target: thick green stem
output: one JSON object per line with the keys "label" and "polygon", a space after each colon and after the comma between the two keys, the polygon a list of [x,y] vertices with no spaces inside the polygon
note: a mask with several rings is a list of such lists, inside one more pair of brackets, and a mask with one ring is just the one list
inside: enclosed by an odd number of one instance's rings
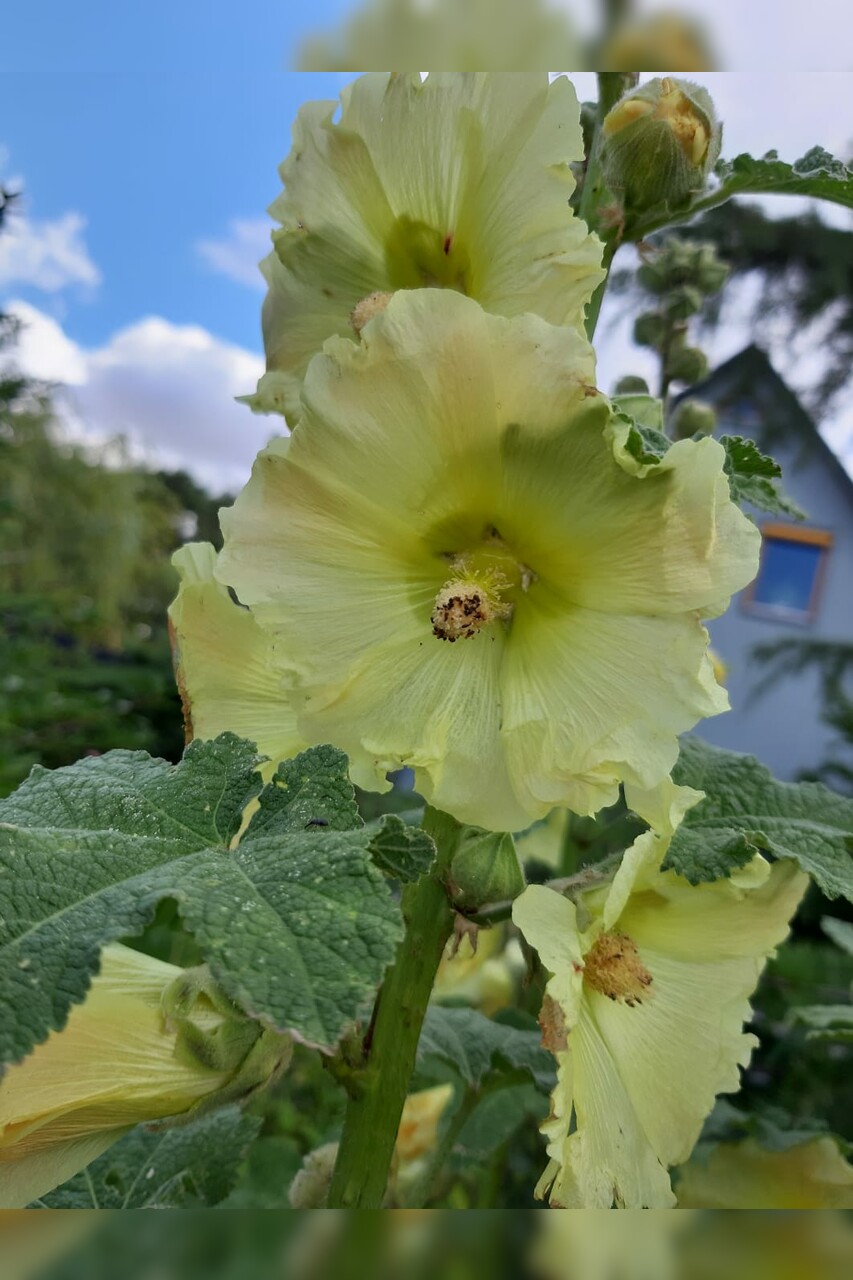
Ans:
{"label": "thick green stem", "polygon": [[604,242],[603,264],[608,274],[595,291],[587,309],[586,324],[587,337],[591,340],[597,324],[613,258],[618,247],[617,226],[603,227],[600,213],[609,196],[602,167],[602,123],[604,118],[626,90],[636,83],[637,73],[603,72],[598,74],[599,98],[595,126],[588,156],[578,213],[591,229],[597,231]]}
{"label": "thick green stem", "polygon": [[360,1087],[348,1103],[338,1156],[327,1203],[330,1208],[381,1209],[400,1121],[414,1066],[420,1032],[439,963],[456,918],[445,888],[447,873],[458,842],[460,827],[451,817],[427,807],[423,825],[435,841],[438,853],[431,873],[404,889],[402,907],[407,931],[397,957],[382,986],[364,1047],[365,1062],[360,1074]]}

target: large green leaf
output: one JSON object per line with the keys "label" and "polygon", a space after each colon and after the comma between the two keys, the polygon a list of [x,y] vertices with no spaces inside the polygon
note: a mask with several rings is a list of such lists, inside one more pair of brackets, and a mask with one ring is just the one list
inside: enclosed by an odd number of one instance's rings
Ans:
{"label": "large green leaf", "polygon": [[853,799],[837,795],[819,783],[780,783],[753,757],[721,750],[693,737],[685,737],[673,776],[675,782],[704,791],[707,797],[687,813],[670,846],[664,865],[675,869],[693,883],[717,879],[749,861],[759,850],[778,858],[791,858],[809,873],[828,897],[845,896],[853,901]]}
{"label": "large green leaf", "polygon": [[726,197],[743,194],[789,194],[809,196],[823,199],[853,208],[853,172],[842,162],[820,147],[814,147],[792,164],[780,160],[776,151],[769,151],[762,157],[756,158],[744,153],[729,161],[719,161],[715,171],[721,185],[720,193]]}
{"label": "large green leaf", "polygon": [[176,767],[141,753],[117,751],[50,773],[38,768],[16,794],[0,803],[0,989],[0,1062],[15,1061],[64,1023],[73,1004],[83,1000],[105,943],[142,931],[161,898],[173,898],[217,980],[229,995],[264,1023],[322,1048],[333,1048],[346,1025],[364,1010],[392,957],[402,930],[399,910],[369,854],[369,835],[360,823],[346,771],[346,757],[329,747],[315,748],[284,764],[260,796],[260,808],[236,849],[229,852],[247,800],[259,791],[254,748],[228,733],[211,742],[194,742]]}
{"label": "large green leaf", "polygon": [[470,1008],[433,1006],[428,1010],[419,1040],[417,1066],[420,1075],[427,1076],[433,1064],[439,1063],[450,1067],[468,1088],[476,1089],[495,1083],[495,1077],[510,1074],[518,1076],[529,1075],[542,1091],[548,1092],[554,1083],[554,1059],[541,1046],[541,1034],[538,1028],[525,1029],[497,1022]]}
{"label": "large green leaf", "polygon": [[38,1201],[39,1206],[55,1209],[124,1209],[209,1207],[220,1202],[232,1189],[248,1147],[260,1129],[262,1118],[244,1114],[237,1106],[219,1109],[186,1126],[161,1131],[138,1126],[83,1171]]}

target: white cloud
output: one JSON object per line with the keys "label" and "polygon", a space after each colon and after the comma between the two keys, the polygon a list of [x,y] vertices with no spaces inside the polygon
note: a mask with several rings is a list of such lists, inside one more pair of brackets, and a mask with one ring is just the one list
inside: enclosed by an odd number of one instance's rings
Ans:
{"label": "white cloud", "polygon": [[271,224],[267,218],[231,219],[228,225],[228,234],[223,238],[201,240],[195,248],[210,268],[236,282],[254,289],[263,290],[265,286],[258,267],[258,261],[269,253],[271,245],[270,238]]}
{"label": "white cloud", "polygon": [[84,238],[86,219],[72,210],[53,220],[32,220],[23,214],[15,213],[7,219],[0,243],[0,286],[27,285],[49,293],[56,293],[72,285],[97,286],[101,281],[101,273],[90,257]]}
{"label": "white cloud", "polygon": [[235,396],[253,391],[264,365],[260,356],[221,340],[201,327],[175,325],[159,317],[145,318],[114,334],[104,345],[88,351],[72,341],[55,320],[22,301],[14,301],[7,307],[25,323],[16,355],[17,364],[31,375],[64,383],[58,402],[61,416],[72,435],[101,442],[120,434],[126,437],[133,456],[156,466],[186,469],[213,491],[236,490],[246,482],[255,454],[282,425],[278,419],[253,415],[245,406],[235,403]]}

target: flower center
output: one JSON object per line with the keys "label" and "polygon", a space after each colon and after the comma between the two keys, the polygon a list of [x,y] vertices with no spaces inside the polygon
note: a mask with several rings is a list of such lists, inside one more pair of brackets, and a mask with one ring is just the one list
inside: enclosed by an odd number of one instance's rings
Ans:
{"label": "flower center", "polygon": [[394,288],[418,288],[427,287],[450,288],[467,294],[471,266],[469,256],[451,229],[438,229],[403,215],[396,219],[386,241],[385,253],[388,276]]}
{"label": "flower center", "polygon": [[495,531],[491,531],[482,544],[473,551],[447,556],[452,570],[451,575],[437,593],[431,619],[434,636],[452,643],[461,638],[470,638],[494,622],[511,620],[518,594],[527,590],[535,575],[517,561]]}
{"label": "flower center", "polygon": [[599,936],[584,959],[584,983],[612,1000],[622,1000],[631,1007],[642,1002],[643,997],[648,996],[653,977],[641,962],[636,944],[626,935],[615,933],[604,933]]}

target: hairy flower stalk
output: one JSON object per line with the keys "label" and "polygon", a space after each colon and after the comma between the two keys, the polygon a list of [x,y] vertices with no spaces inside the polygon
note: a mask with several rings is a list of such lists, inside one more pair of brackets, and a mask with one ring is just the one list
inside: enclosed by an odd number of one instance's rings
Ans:
{"label": "hairy flower stalk", "polygon": [[73,1009],[66,1025],[5,1073],[0,1084],[0,1208],[24,1207],[78,1172],[138,1123],[186,1117],[205,1107],[243,1098],[266,1083],[290,1061],[292,1041],[251,1022],[218,991],[204,970],[183,970],[117,944],[103,949],[101,969],[84,1003]]}
{"label": "hairy flower stalk", "polygon": [[[659,867],[670,838],[649,832],[635,840],[610,884],[578,894],[576,903],[543,886],[531,886],[514,902],[513,919],[551,974],[540,1015],[544,1043],[557,1057],[558,1077],[550,1116],[542,1127],[550,1160],[536,1191],[554,1206],[573,1208],[667,1208],[676,1205],[667,1169],[687,1160],[718,1092],[735,1092],[756,1040],[742,1030],[751,1013],[749,1001],[766,960],[783,938],[809,880],[789,860],[771,865],[760,856],[727,879],[697,886]],[[697,800],[685,788],[675,802],[676,813]]]}
{"label": "hairy flower stalk", "polygon": [[280,169],[285,191],[269,210],[282,226],[273,233],[275,249],[261,265],[269,287],[262,314],[267,370],[249,404],[260,412],[282,412],[292,424],[300,414],[299,390],[309,362],[330,336],[358,333],[395,291],[434,287],[457,290],[477,299],[488,311],[510,316],[532,311],[557,324],[582,327],[584,306],[603,275],[600,242],[572,212],[568,202],[575,186],[570,164],[584,157],[579,108],[572,86],[564,77],[549,84],[546,73],[432,72],[424,82],[416,71],[365,75],[344,89],[336,123],[337,102],[311,102],[301,108],[294,128],[293,149]]}
{"label": "hairy flower stalk", "polygon": [[354,781],[368,789],[384,788],[386,771],[410,765],[428,801],[463,822],[491,830],[518,831],[559,805],[589,814],[616,799],[621,781],[638,793],[661,785],[677,757],[677,735],[701,718],[727,709],[727,696],[715,682],[702,619],[717,615],[756,572],[759,534],[730,500],[722,446],[710,439],[677,442],[657,465],[637,462],[628,444],[630,426],[595,388],[593,351],[579,334],[532,317],[498,318],[455,291],[427,289],[399,292],[354,340],[332,339],[307,372],[300,422],[290,440],[275,440],[258,458],[250,482],[222,519],[226,542],[214,572],[249,607],[258,626],[275,644],[276,664],[291,686],[298,735],[307,743],[333,742],[348,751]]}

